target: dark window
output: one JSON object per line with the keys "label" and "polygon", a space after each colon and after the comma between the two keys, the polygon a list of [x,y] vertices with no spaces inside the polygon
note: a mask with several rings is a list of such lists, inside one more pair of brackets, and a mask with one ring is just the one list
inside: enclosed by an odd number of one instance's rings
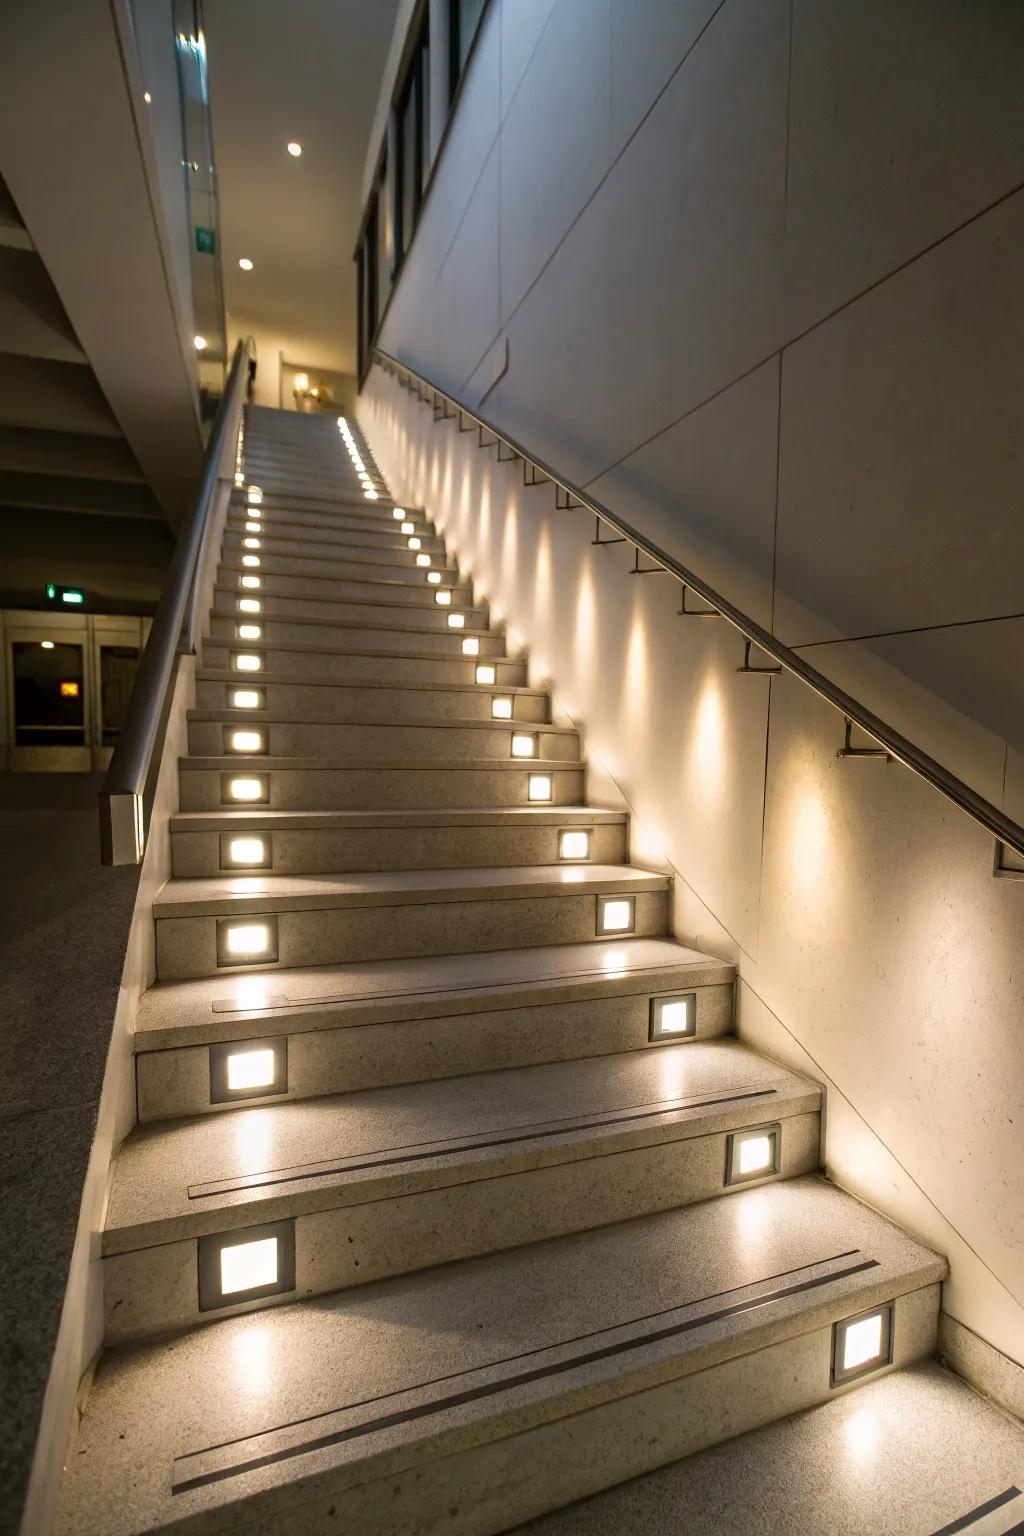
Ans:
{"label": "dark window", "polygon": [[138,667],[139,652],[137,647],[103,644],[100,649],[100,677],[101,701],[102,746],[114,746],[120,734]]}
{"label": "dark window", "polygon": [[359,320],[359,346],[360,370],[364,373],[368,362],[369,352],[377,326],[378,312],[377,267],[377,236],[378,198],[374,192],[370,204],[358,258]]}
{"label": "dark window", "polygon": [[397,114],[398,172],[398,228],[396,232],[396,251],[400,262],[410,247],[418,216],[422,195],[429,169],[429,38],[427,12],[424,22],[411,55],[403,87],[398,99]]}
{"label": "dark window", "polygon": [[16,745],[22,746],[79,746],[85,744],[83,650],[81,645],[62,642],[47,643],[15,641],[12,646],[13,658]]}
{"label": "dark window", "polygon": [[487,0],[450,0],[451,30],[451,53],[450,86],[453,95],[463,72]]}
{"label": "dark window", "polygon": [[386,186],[387,168],[386,156],[382,158],[377,186],[375,227],[376,233],[376,301],[374,323],[374,330],[390,294],[392,273],[387,253],[387,238],[390,221],[385,205],[385,198],[380,195]]}

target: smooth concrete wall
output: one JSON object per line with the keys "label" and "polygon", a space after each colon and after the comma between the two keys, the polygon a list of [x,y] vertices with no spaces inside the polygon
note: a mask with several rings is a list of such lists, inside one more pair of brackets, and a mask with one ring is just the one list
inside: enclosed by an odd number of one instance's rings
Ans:
{"label": "smooth concrete wall", "polygon": [[414,242],[382,328],[381,344],[473,404],[493,385],[508,351],[508,369],[486,397],[486,411],[512,433],[660,541],[748,611],[993,798],[1024,819],[1024,523],[1019,514],[1020,436],[1024,421],[1024,294],[1017,267],[1024,226],[1024,8],[1007,0],[898,0],[867,5],[784,0],[491,0]]}

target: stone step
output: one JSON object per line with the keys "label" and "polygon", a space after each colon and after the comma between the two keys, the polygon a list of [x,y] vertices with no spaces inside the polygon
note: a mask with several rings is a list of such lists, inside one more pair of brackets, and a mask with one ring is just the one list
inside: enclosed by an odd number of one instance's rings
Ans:
{"label": "stone step", "polygon": [[[442,578],[435,590],[426,580],[371,580],[360,577],[348,580],[318,577],[314,575],[291,575],[259,570],[252,573],[222,565],[217,568],[215,585],[245,595],[258,593],[306,599],[320,603],[351,603],[392,608],[399,606],[474,608],[471,583],[459,581],[454,572],[434,572]],[[446,603],[437,601],[438,595],[447,599]]]}
{"label": "stone step", "polygon": [[[414,552],[423,551],[439,557],[444,555],[445,541],[419,524],[389,523],[380,530],[342,529],[335,531],[303,529],[283,522],[230,518],[224,532],[222,548],[225,553],[255,550],[269,557],[287,554],[330,559],[389,559],[393,555],[407,555],[410,551],[409,538],[417,538],[420,544],[412,547]],[[407,535],[398,531],[405,525],[415,530]]]}
{"label": "stone step", "polygon": [[[108,1352],[98,1364],[69,1463],[57,1525],[58,1536],[135,1536],[171,1527],[210,1532],[248,1527],[266,1534],[335,1528],[373,1536],[430,1531],[485,1536],[845,1391],[846,1322],[867,1324],[849,1339],[881,1371],[923,1359],[935,1349],[943,1261],[824,1179],[810,1175],[579,1234],[573,1234],[193,1329],[162,1349],[147,1342]],[[270,1246],[256,1254],[270,1267],[277,1256]]]}
{"label": "stone step", "polygon": [[541,768],[518,760],[461,762],[371,760],[327,765],[316,759],[214,756],[209,758],[187,757],[179,761],[180,810],[195,811],[261,807],[278,810],[359,810],[416,809],[426,805],[444,809],[584,803],[585,766],[578,762],[545,762]]}
{"label": "stone step", "polygon": [[[594,1228],[812,1171],[818,1166],[821,1089],[731,1041],[722,1040],[377,1089],[142,1128],[129,1135],[115,1161],[102,1245],[108,1341],[115,1342],[197,1325],[255,1304],[235,1302],[208,1285],[207,1249],[278,1231],[294,1256],[293,1284],[259,1301],[261,1306],[334,1291],[579,1230]],[[238,1049],[224,1058],[219,1075],[258,1069],[264,1058]]]}
{"label": "stone step", "polygon": [[[223,584],[237,587],[239,574],[246,569],[259,569],[267,579],[277,576],[309,576],[324,580],[412,586],[419,591],[425,586],[427,569],[444,574],[446,586],[459,585],[457,562],[448,561],[443,551],[430,553],[422,549],[399,548],[386,553],[351,550],[326,554],[267,551],[258,536],[248,536],[255,547],[225,546],[219,568]],[[257,568],[252,565],[253,560],[261,562]]]}
{"label": "stone step", "polygon": [[[489,634],[504,647],[504,637],[501,629],[489,627],[487,605],[466,606],[460,603],[444,606],[426,602],[385,603],[370,596],[367,600],[311,602],[295,596],[260,591],[254,595],[235,588],[219,588],[215,589],[211,623],[219,619],[230,621],[229,633],[245,640],[249,635],[248,626],[267,623],[274,619],[287,620],[292,624],[315,625],[329,629],[348,629],[357,626],[377,634],[391,634],[391,648],[401,648],[407,636],[442,633],[449,637],[448,649],[463,654],[461,639],[466,634],[479,636]],[[243,624],[248,627],[244,636],[238,627]],[[309,631],[298,631],[300,637]]]}
{"label": "stone step", "polygon": [[[522,658],[505,658],[503,636],[478,636],[479,650],[471,655],[463,654],[462,637],[406,633],[404,646],[387,646],[388,634],[356,628],[340,627],[319,644],[315,633],[292,641],[268,633],[268,645],[252,650],[253,643],[224,645],[213,636],[203,641],[201,676],[259,688],[278,682],[284,684],[294,682],[320,686],[362,684],[377,686],[409,685],[431,687],[458,685],[489,695],[496,688],[526,687],[528,663]],[[247,676],[229,662],[241,654],[257,654],[262,661],[256,676]],[[268,631],[276,621],[267,620]]]}
{"label": "stone step", "polygon": [[577,807],[551,809],[543,807],[472,811],[340,812],[296,813],[225,812],[174,816],[170,823],[173,878],[190,878],[268,870],[277,874],[292,874],[545,864],[626,863],[628,854],[628,828],[625,813]]}
{"label": "stone step", "polygon": [[[257,717],[250,709],[190,710],[188,714],[188,747],[191,754],[202,756],[244,754],[248,759],[263,754],[274,757],[315,757],[326,763],[365,757],[406,759],[419,754],[437,761],[460,762],[466,760],[574,761],[579,759],[579,733],[573,728],[547,724],[517,723],[508,719],[410,718],[403,721],[376,722],[322,717],[318,719],[297,719],[266,708]],[[507,696],[495,695],[499,708],[508,703]]]}
{"label": "stone step", "polygon": [[148,1120],[221,1111],[226,1104],[213,1096],[211,1066],[220,1048],[233,1043],[271,1048],[280,1062],[271,1099],[293,1099],[627,1051],[661,1050],[667,1042],[715,1037],[732,1029],[734,967],[667,939],[629,939],[386,961],[373,966],[345,965],[157,983],[142,996],[134,1039],[140,1119]]}
{"label": "stone step", "polygon": [[202,669],[196,676],[196,710],[227,710],[242,707],[261,718],[272,718],[275,713],[281,718],[383,721],[401,721],[420,718],[428,712],[434,720],[489,720],[506,716],[519,723],[546,723],[550,715],[550,700],[547,692],[519,687],[485,689],[474,682],[439,684],[435,682],[396,684],[349,683],[342,678],[290,680],[268,671],[260,675],[260,698],[240,707],[232,703],[240,685],[237,672]]}
{"label": "stone step", "polygon": [[581,943],[614,935],[661,936],[667,931],[670,885],[668,877],[623,865],[587,865],[396,871],[310,876],[282,876],[271,874],[168,881],[154,901],[157,976],[161,979],[182,979],[271,966],[275,969],[489,950],[514,943],[522,947],[552,943]]}
{"label": "stone step", "polygon": [[413,521],[417,531],[435,532],[435,526],[422,509],[390,506],[382,509],[365,502],[297,509],[278,504],[274,498],[265,498],[255,512],[241,500],[234,501],[229,509],[228,526],[235,526],[246,520],[261,520],[264,525],[294,531],[296,535],[329,537],[336,532],[341,536],[350,531],[360,531],[382,537],[404,521]]}

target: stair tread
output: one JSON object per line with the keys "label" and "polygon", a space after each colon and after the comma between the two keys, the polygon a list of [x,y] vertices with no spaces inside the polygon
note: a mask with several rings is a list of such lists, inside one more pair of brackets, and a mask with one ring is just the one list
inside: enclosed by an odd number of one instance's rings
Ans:
{"label": "stair tread", "polygon": [[[136,1128],[122,1145],[115,1163],[102,1250],[112,1253],[288,1215],[521,1170],[624,1145],[701,1136],[743,1125],[757,1125],[820,1109],[821,1088],[732,1040],[720,1039],[441,1079],[178,1120]],[[258,1136],[245,1134],[245,1116],[258,1116]]]}
{"label": "stair tread", "polygon": [[[467,636],[503,638],[501,628],[471,627],[456,631],[449,630],[448,626],[429,626],[394,623],[374,623],[368,620],[339,619],[327,616],[310,618],[264,611],[251,617],[259,622],[302,623],[334,629],[372,629],[401,634],[450,634],[459,639]],[[353,651],[344,647],[322,643],[307,643],[303,641],[264,640],[257,645],[261,651],[272,650],[315,652],[319,654],[398,655],[404,654],[423,655],[435,660],[442,655],[464,660],[461,652],[404,653],[395,651],[376,652],[358,648]],[[233,638],[206,635],[203,646],[224,646],[239,649],[250,644]],[[250,616],[243,614],[214,613],[214,616],[248,623]],[[417,612],[417,605],[396,605],[401,611]],[[526,658],[499,658],[483,657],[478,659],[488,661],[493,659],[522,660]],[[467,614],[474,612],[471,608],[457,610]]]}
{"label": "stair tread", "polygon": [[440,1013],[471,1012],[489,1006],[509,1007],[520,1001],[537,1004],[553,997],[563,999],[644,991],[665,986],[732,983],[734,966],[669,939],[648,937],[520,949],[336,964],[270,972],[158,982],[142,994],[136,1021],[136,1051],[248,1037],[267,1019],[276,1029],[329,1027],[337,1023],[409,1017],[427,1019]]}
{"label": "stair tread", "polygon": [[626,812],[583,806],[542,804],[478,809],[419,809],[364,811],[327,810],[323,811],[299,811],[262,809],[205,811],[177,813],[170,818],[171,831],[248,830],[286,830],[367,827],[381,828],[434,826],[559,825],[566,821],[605,825],[623,825],[629,820]]}
{"label": "stair tread", "polygon": [[127,1536],[250,1498],[245,1517],[255,1522],[260,1507],[281,1512],[325,1491],[342,1490],[608,1399],[750,1353],[942,1280],[947,1265],[859,1202],[813,1175],[605,1228],[535,1244],[196,1329],[162,1346],[128,1346],[100,1361],[68,1474],[61,1531]]}
{"label": "stair tread", "polygon": [[579,736],[577,727],[537,721],[466,716],[393,716],[381,720],[329,715],[313,712],[297,712],[285,708],[261,709],[257,715],[251,710],[225,706],[217,708],[192,708],[187,711],[188,721],[220,722],[253,726],[263,724],[327,725],[332,726],[385,727],[421,729],[479,729],[506,733],[559,735],[569,737]]}
{"label": "stair tread", "polygon": [[[268,668],[258,673],[259,683],[286,686],[337,688],[357,691],[394,692],[461,692],[479,696],[484,688],[498,685],[481,685],[474,682],[371,679],[348,679],[344,676],[326,677],[317,674],[276,672]],[[197,681],[223,682],[235,686],[242,686],[239,672],[230,669],[205,667],[196,670]],[[544,688],[512,684],[500,684],[501,692],[518,697],[547,698],[550,692]],[[276,649],[272,643],[263,642],[263,649]],[[506,661],[510,658],[491,657],[488,661]],[[430,659],[446,659],[440,652]],[[457,655],[447,659],[470,660]],[[386,656],[395,656],[403,653],[385,652]]]}
{"label": "stair tread", "polygon": [[214,756],[189,755],[178,760],[182,771],[221,771],[253,774],[261,770],[319,770],[335,772],[351,770],[452,771],[484,771],[545,772],[570,770],[583,773],[585,762],[579,759],[526,758],[434,759],[419,757],[363,757],[330,759],[312,756],[291,756],[249,755],[240,753]]}
{"label": "stair tread", "polygon": [[508,866],[335,874],[276,875],[269,872],[241,876],[225,875],[169,880],[154,901],[154,917],[206,915],[241,909],[250,912],[317,909],[323,906],[369,906],[441,901],[498,899],[539,894],[663,891],[671,884],[666,875],[625,865]]}

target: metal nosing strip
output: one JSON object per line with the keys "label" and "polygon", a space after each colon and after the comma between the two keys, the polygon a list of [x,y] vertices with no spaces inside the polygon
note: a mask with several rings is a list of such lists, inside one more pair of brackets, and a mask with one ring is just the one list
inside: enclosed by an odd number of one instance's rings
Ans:
{"label": "metal nosing strip", "polygon": [[[1011,1486],[1002,1493],[988,1500],[966,1514],[934,1532],[931,1536],[953,1536],[957,1533],[970,1530],[986,1517],[1018,1499],[1022,1498],[1021,1490],[1015,1486]],[[1010,1527],[1002,1527],[1002,1536],[1013,1536],[1017,1532],[1024,1531],[1024,1519]],[[1015,1516],[1024,1514],[1024,1508],[1011,1512]]]}

